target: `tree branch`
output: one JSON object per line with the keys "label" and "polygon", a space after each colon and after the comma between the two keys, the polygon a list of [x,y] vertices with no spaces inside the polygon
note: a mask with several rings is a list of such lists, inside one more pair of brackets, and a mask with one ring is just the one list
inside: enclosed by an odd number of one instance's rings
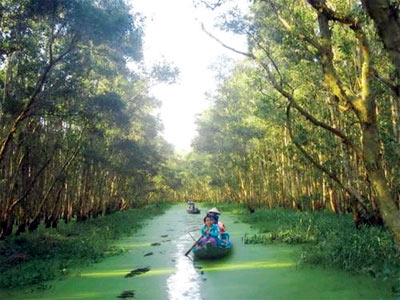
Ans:
{"label": "tree branch", "polygon": [[7,150],[10,143],[21,122],[27,117],[30,109],[36,100],[44,85],[53,67],[67,55],[73,49],[75,45],[77,40],[77,36],[75,35],[71,38],[71,42],[68,48],[54,60],[51,54],[49,64],[45,68],[43,72],[38,79],[34,90],[32,94],[26,103],[21,113],[16,117],[12,126],[2,143],[0,147],[0,163],[3,161]]}
{"label": "tree branch", "polygon": [[307,153],[304,149],[296,140],[293,136],[293,133],[291,124],[290,111],[292,104],[293,103],[289,103],[286,110],[287,126],[289,134],[289,135],[292,141],[298,149],[304,156],[307,160],[308,160],[318,169],[324,173],[330,178],[334,181],[350,195],[356,198],[362,205],[365,204],[365,200],[363,198],[357,191],[352,188],[347,186],[343,183],[340,180],[336,175],[330,172],[327,168],[323,166],[315,160],[312,156]]}
{"label": "tree branch", "polygon": [[354,30],[358,30],[361,29],[360,24],[355,20],[349,16],[340,16],[326,5],[325,1],[317,0],[307,0],[310,5],[318,12],[323,14],[330,20],[334,21],[347,25]]}
{"label": "tree branch", "polygon": [[[227,45],[214,36],[210,33],[206,31],[203,26],[203,30],[211,37],[219,43],[226,48],[235,52],[241,54],[254,60],[261,65],[266,72],[266,76],[268,80],[277,91],[288,100],[295,109],[309,121],[315,125],[329,131],[337,136],[341,138],[342,142],[352,148],[356,153],[360,157],[362,157],[362,151],[359,146],[353,143],[344,133],[337,129],[332,127],[325,123],[318,120],[304,109],[296,103],[295,99],[289,92],[285,91],[281,84],[278,83],[267,65],[259,59],[252,53],[246,53],[235,49]],[[267,50],[266,48],[262,48],[268,58],[274,66],[274,68],[279,70],[271,54]]]}
{"label": "tree branch", "polygon": [[[281,15],[273,2],[269,0],[264,0],[264,2],[268,2],[268,3],[280,22],[281,22],[284,28],[293,34],[294,34],[293,26],[291,26],[287,20],[282,17],[284,16]],[[318,41],[310,37],[305,35],[297,34],[297,37],[301,40],[303,40],[307,42],[320,52],[321,50],[321,46],[318,42]]]}
{"label": "tree branch", "polygon": [[400,85],[397,85],[393,84],[391,80],[384,77],[380,75],[376,69],[371,69],[372,72],[375,77],[391,90],[396,97],[400,97]]}
{"label": "tree branch", "polygon": [[256,58],[252,53],[244,52],[238,50],[227,45],[217,38],[210,33],[206,30],[203,23],[201,23],[201,27],[204,32],[209,36],[220,44],[224,47],[238,54],[240,54],[253,59],[257,59]]}

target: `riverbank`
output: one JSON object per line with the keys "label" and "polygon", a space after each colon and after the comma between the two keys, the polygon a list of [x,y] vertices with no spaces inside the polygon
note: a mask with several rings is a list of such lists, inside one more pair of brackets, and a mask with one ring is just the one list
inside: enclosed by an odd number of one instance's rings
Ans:
{"label": "riverbank", "polygon": [[209,206],[216,206],[223,211],[234,213],[244,222],[249,224],[260,233],[248,234],[244,237],[245,244],[269,244],[280,243],[301,245],[300,263],[340,269],[356,274],[366,274],[376,279],[390,282],[393,292],[400,297],[400,254],[396,249],[394,240],[388,231],[383,227],[363,226],[356,230],[350,215],[337,215],[330,212],[302,212],[283,209],[259,209],[252,213],[242,206],[234,204],[209,204]]}
{"label": "riverbank", "polygon": [[71,222],[67,224],[61,224],[55,229],[40,228],[35,232],[22,234],[16,237],[11,237],[4,241],[0,241],[0,288],[10,288],[34,284],[46,289],[46,281],[67,276],[75,266],[86,266],[99,261],[107,257],[122,253],[124,249],[114,245],[115,241],[123,237],[128,236],[137,231],[143,225],[145,220],[164,212],[171,205],[165,204],[158,204],[136,209],[119,212],[83,222]]}
{"label": "riverbank", "polygon": [[106,258],[88,267],[79,267],[79,271],[73,272],[62,280],[54,280],[46,283],[48,287],[42,290],[33,287],[23,287],[14,289],[0,290],[0,298],[14,300],[64,300],[68,299],[91,300],[114,300],[118,298],[151,299],[231,300],[254,299],[282,300],[293,299],[305,300],[338,299],[388,300],[393,298],[388,284],[364,275],[354,275],[339,269],[299,266],[297,260],[301,245],[272,244],[264,245],[243,243],[242,239],[246,234],[257,234],[249,225],[240,221],[237,215],[228,213],[224,209],[222,217],[232,238],[233,250],[229,256],[214,260],[196,260],[191,254],[187,257],[183,254],[194,244],[189,232],[197,239],[205,212],[212,207],[200,204],[201,214],[196,215],[185,213],[185,203],[171,206],[164,214],[149,219],[136,233],[121,239],[115,244],[128,250],[122,254]]}

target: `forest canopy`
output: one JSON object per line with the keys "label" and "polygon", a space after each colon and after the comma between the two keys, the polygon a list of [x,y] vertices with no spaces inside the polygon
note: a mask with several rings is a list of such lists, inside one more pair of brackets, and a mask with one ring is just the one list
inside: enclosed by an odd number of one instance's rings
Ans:
{"label": "forest canopy", "polygon": [[[180,173],[183,184],[182,193],[191,198],[245,203],[252,210],[257,207],[282,207],[300,210],[329,210],[336,213],[352,213],[356,226],[385,224],[400,243],[400,184],[399,161],[400,157],[399,96],[399,65],[400,44],[399,1],[340,1],[310,0],[304,1],[265,0],[251,1],[250,12],[245,15],[233,10],[220,16],[219,28],[247,36],[249,49],[236,49],[213,33],[211,28],[204,29],[207,34],[222,46],[242,55],[244,59],[220,85],[213,98],[213,106],[198,119],[198,135],[193,143],[194,151],[184,162],[187,168]],[[227,1],[197,1],[215,11]]]}
{"label": "forest canopy", "polygon": [[9,236],[13,230],[18,234],[28,229],[33,232],[43,220],[47,227],[56,227],[60,217],[66,222],[75,217],[78,221],[153,201],[157,175],[166,157],[172,153],[172,148],[161,137],[162,124],[152,112],[159,105],[158,101],[149,95],[150,84],[159,81],[173,82],[178,70],[163,63],[147,72],[139,67],[137,73],[128,68],[128,64],[135,64],[140,67],[142,56],[142,18],[139,14],[130,12],[130,8],[125,1],[59,0],[55,1],[39,0],[1,1],[0,40],[0,196],[0,239]]}
{"label": "forest canopy", "polygon": [[[34,229],[43,221],[47,227],[56,227],[60,217],[66,222],[74,218],[79,221],[154,201],[192,199],[243,203],[251,210],[260,207],[281,207],[299,210],[329,210],[337,214],[352,213],[356,226],[385,224],[400,243],[400,134],[399,113],[400,39],[399,2],[390,0],[337,1],[329,0],[266,0],[250,1],[250,11],[244,14],[234,9],[220,15],[218,28],[246,36],[249,49],[235,49],[215,35],[212,28],[204,28],[204,32],[222,46],[244,56],[229,72],[221,61],[218,90],[211,96],[213,105],[197,119],[198,134],[193,143],[193,151],[183,158],[173,153],[173,148],[161,136],[162,124],[153,112],[160,103],[149,94],[150,86],[156,82],[174,83],[178,71],[166,62],[145,70],[141,67],[143,28],[141,15],[133,11],[125,1],[91,0],[4,0],[0,5],[0,175],[0,238]],[[198,0],[194,3],[216,11],[225,5],[225,0]]]}

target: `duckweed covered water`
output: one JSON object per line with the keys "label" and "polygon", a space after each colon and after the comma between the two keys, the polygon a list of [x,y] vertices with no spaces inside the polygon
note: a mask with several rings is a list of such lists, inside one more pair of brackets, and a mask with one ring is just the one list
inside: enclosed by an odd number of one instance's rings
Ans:
{"label": "duckweed covered water", "polygon": [[[193,240],[189,233],[196,239],[200,236],[199,229],[202,224],[203,213],[199,215],[190,215],[185,212],[185,205],[175,205],[163,215],[153,218],[134,236],[120,241],[119,246],[129,250],[122,255],[108,258],[102,262],[79,271],[64,280],[45,283],[40,291],[37,287],[14,290],[0,290],[0,299],[47,299],[51,300],[72,299],[168,299],[172,300],[187,299],[193,300],[258,299],[392,299],[389,285],[364,276],[356,276],[337,270],[306,267],[297,265],[299,250],[297,246],[277,245],[244,245],[241,240],[245,233],[253,232],[247,224],[235,223],[234,217],[222,213],[221,219],[226,225],[234,244],[232,254],[222,259],[203,261],[185,257],[184,253],[192,246]],[[202,207],[202,212],[208,209]]]}

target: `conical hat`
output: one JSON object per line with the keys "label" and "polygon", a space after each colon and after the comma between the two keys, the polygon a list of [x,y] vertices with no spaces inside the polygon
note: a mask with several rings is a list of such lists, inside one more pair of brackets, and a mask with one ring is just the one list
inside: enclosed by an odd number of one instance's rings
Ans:
{"label": "conical hat", "polygon": [[217,208],[215,207],[214,207],[207,212],[210,213],[221,214]]}

